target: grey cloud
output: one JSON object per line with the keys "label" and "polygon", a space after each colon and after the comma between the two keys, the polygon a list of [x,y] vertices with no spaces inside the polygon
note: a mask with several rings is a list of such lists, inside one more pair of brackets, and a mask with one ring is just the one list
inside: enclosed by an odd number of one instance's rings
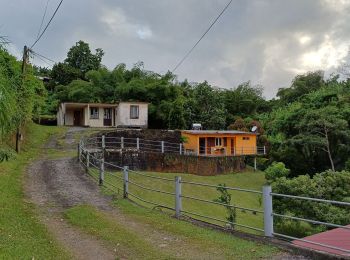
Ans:
{"label": "grey cloud", "polygon": [[[326,0],[314,1],[297,0],[293,1],[267,0],[235,0],[226,12],[190,56],[176,72],[180,80],[187,78],[191,81],[199,81],[208,80],[211,84],[226,88],[233,87],[244,81],[251,80],[253,84],[262,84],[265,89],[265,96],[273,98],[278,88],[288,86],[295,75],[309,70],[325,68],[330,71],[335,70],[335,65],[347,58],[344,52],[349,43],[350,37],[349,11],[350,5],[347,1]],[[58,61],[64,59],[67,51],[79,39],[90,42],[92,48],[103,48],[106,53],[103,63],[112,68],[119,63],[123,62],[130,66],[140,60],[144,61],[146,69],[163,73],[173,68],[186,52],[196,41],[227,2],[226,0],[150,0],[142,1],[84,0],[67,1],[63,4],[49,29],[36,47],[37,51]],[[13,44],[10,49],[17,55],[24,45],[33,42],[37,32],[46,0],[2,0],[0,12],[0,34],[8,35]],[[53,12],[58,0],[50,0],[48,16]],[[38,59],[34,61],[44,66]]]}

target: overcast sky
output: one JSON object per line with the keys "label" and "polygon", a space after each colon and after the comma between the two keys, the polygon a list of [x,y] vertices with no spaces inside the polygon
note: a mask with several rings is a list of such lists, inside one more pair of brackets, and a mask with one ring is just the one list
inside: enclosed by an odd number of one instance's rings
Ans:
{"label": "overcast sky", "polygon": [[[322,69],[329,73],[335,70],[341,63],[349,60],[348,52],[350,41],[350,0],[249,0],[233,0],[231,5],[186,61],[176,70],[179,80],[187,78],[191,82],[200,82],[207,80],[210,84],[225,88],[232,88],[242,82],[250,80],[254,84],[261,84],[264,88],[264,94],[268,99],[274,96],[278,88],[288,86],[295,75],[312,70]],[[106,52],[102,63],[111,68],[120,63],[126,63],[128,68],[138,61],[143,61],[146,69],[161,73],[171,70],[198,39],[226,4],[227,0],[65,0],[49,28],[34,50],[56,61],[63,61],[69,48],[79,40],[87,41],[93,49],[101,48]],[[12,53],[19,56],[24,44],[31,45],[36,37],[47,0],[0,0],[0,35],[6,35],[12,43],[9,48]],[[58,4],[59,0],[50,0],[45,24]],[[34,64],[48,66],[35,57]]]}

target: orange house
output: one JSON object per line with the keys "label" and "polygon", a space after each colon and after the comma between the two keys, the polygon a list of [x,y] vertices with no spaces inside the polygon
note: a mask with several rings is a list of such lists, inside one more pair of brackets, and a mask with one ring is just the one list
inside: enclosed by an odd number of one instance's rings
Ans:
{"label": "orange house", "polygon": [[232,130],[225,131],[209,130],[184,130],[180,132],[185,140],[183,145],[185,154],[193,154],[201,156],[231,156],[250,155],[265,154],[265,147],[257,147],[257,134],[252,132],[248,132]]}

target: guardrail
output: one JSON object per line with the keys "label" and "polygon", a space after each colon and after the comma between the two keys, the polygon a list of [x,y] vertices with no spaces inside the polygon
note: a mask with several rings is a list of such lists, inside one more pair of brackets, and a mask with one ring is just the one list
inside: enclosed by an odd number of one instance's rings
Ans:
{"label": "guardrail", "polygon": [[[87,173],[95,179],[100,185],[112,190],[114,192],[122,192],[124,198],[135,199],[154,206],[168,209],[174,211],[177,218],[186,215],[201,221],[208,220],[217,223],[222,223],[231,227],[238,227],[255,231],[268,237],[276,237],[289,240],[301,241],[326,248],[335,250],[341,254],[350,254],[350,250],[326,244],[295,237],[284,234],[278,233],[274,231],[274,217],[283,218],[296,221],[302,221],[316,225],[323,225],[332,228],[340,228],[350,230],[347,226],[315,220],[308,219],[296,216],[281,214],[273,211],[273,198],[277,197],[309,201],[317,203],[327,203],[337,205],[341,207],[349,207],[350,203],[346,202],[299,196],[275,193],[272,192],[271,186],[263,186],[261,191],[237,187],[223,186],[183,180],[178,176],[174,176],[174,179],[152,175],[145,173],[132,170],[127,166],[122,166],[116,165],[110,162],[104,162],[103,153],[94,152],[94,148],[107,149],[107,144],[100,138],[94,139],[90,139],[81,140],[78,146],[78,157],[79,161],[84,167]],[[228,191],[253,194],[258,196],[262,196],[262,209],[249,208],[242,205],[233,205],[194,196],[187,195],[183,191],[183,186],[199,186],[204,188],[213,189],[223,188]],[[254,214],[260,214],[263,218],[263,228],[231,221],[224,219],[189,210],[183,207],[183,201],[188,200],[224,207],[239,209],[245,212],[250,212]],[[129,190],[130,185],[147,192],[160,193],[174,198],[174,205],[167,205],[158,201],[153,201],[142,197],[134,193]],[[136,175],[148,179],[156,179],[162,182],[174,184],[174,191],[168,191],[150,187],[129,178]],[[119,188],[105,177],[118,179]],[[124,142],[125,146],[129,142]],[[105,170],[106,165],[109,170]],[[101,140],[100,142],[95,140]]]}

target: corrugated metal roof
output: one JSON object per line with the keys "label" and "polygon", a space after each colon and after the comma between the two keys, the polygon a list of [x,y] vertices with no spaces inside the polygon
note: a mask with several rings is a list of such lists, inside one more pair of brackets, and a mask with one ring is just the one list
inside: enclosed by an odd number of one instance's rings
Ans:
{"label": "corrugated metal roof", "polygon": [[244,134],[257,135],[257,133],[249,132],[234,130],[184,130],[181,132],[192,134]]}
{"label": "corrugated metal roof", "polygon": [[[345,229],[341,228],[336,228],[331,230],[320,233],[303,238],[305,240],[309,241],[323,244],[334,247],[340,248],[346,250],[350,250],[350,230]],[[323,251],[328,253],[342,255],[346,256],[350,256],[350,254],[343,251],[338,250],[318,245],[308,243],[302,241],[294,240],[293,243],[299,246],[316,250]],[[350,229],[350,224],[346,226]]]}

